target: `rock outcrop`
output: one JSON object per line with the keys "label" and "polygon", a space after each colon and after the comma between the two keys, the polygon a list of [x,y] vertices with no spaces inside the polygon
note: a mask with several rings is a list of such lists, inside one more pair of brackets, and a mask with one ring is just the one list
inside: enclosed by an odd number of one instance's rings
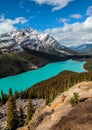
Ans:
{"label": "rock outcrop", "polygon": [[[17,129],[19,130],[28,130],[28,126],[30,127],[30,130],[80,130],[92,130],[92,82],[83,82],[75,85],[65,92],[57,96],[50,106],[47,106],[43,107],[37,111],[36,112],[33,117],[29,124],[27,124],[29,125],[22,128]],[[79,103],[74,106],[71,106],[70,101],[71,98],[73,97],[74,93],[78,93]]]}
{"label": "rock outcrop", "polygon": [[[41,99],[38,99],[32,100],[36,110],[32,118],[32,119],[27,126],[20,128],[16,129],[19,130],[92,130],[92,82],[82,82],[75,85],[68,90],[58,95],[57,96],[50,106],[46,105],[45,107],[45,100]],[[7,104],[6,104],[0,107],[0,128],[1,130],[5,130],[5,129],[7,125],[6,120],[7,108]],[[16,100],[17,110],[22,102],[22,104],[26,115],[27,100],[18,100],[20,99]],[[70,100],[74,95],[74,93],[77,93],[79,102],[76,105],[72,106],[70,102]]]}

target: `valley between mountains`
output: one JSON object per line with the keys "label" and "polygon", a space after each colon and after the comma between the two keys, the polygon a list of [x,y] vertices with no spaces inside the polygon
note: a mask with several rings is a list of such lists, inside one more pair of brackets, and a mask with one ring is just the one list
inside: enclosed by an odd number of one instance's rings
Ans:
{"label": "valley between mountains", "polygon": [[[26,71],[35,69],[43,66],[49,63],[57,61],[63,61],[68,59],[83,60],[87,61],[89,64],[86,63],[86,65],[84,67],[89,70],[91,70],[91,54],[81,52],[83,53],[82,54],[76,49],[77,50],[72,50],[64,46],[63,46],[59,43],[51,36],[49,34],[45,33],[44,34],[32,29],[28,28],[29,29],[21,30],[16,30],[8,33],[2,34],[0,34],[0,72],[0,76],[1,78],[4,77],[21,73]],[[6,65],[7,63],[7,67]]]}

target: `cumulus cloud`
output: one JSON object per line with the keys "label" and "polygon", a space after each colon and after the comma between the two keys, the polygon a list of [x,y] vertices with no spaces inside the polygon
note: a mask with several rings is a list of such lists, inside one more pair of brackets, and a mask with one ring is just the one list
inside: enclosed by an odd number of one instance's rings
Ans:
{"label": "cumulus cloud", "polygon": [[72,24],[64,24],[64,26],[60,28],[61,27],[57,28],[54,28],[45,30],[44,32],[46,32],[50,34],[56,38],[57,40],[58,41],[62,44],[68,46],[75,45],[75,46],[77,45],[89,43],[92,43],[92,16],[88,17],[84,22],[80,23],[81,22],[76,22]]}
{"label": "cumulus cloud", "polygon": [[82,15],[78,14],[73,14],[69,16],[72,18],[77,19],[83,18],[82,17]]}
{"label": "cumulus cloud", "polygon": [[13,25],[19,24],[23,24],[27,22],[27,21],[24,17],[20,17],[13,19],[15,20],[10,19],[6,19],[3,15],[0,19],[0,33],[4,33],[9,32],[15,29],[15,26]]}
{"label": "cumulus cloud", "polygon": [[86,15],[90,16],[91,14],[92,16],[92,6],[89,6],[87,10]]}
{"label": "cumulus cloud", "polygon": [[69,4],[71,2],[75,0],[32,0],[30,1],[34,1],[39,4],[47,4],[53,6],[54,6],[52,10],[53,12],[57,10],[59,10],[63,8]]}

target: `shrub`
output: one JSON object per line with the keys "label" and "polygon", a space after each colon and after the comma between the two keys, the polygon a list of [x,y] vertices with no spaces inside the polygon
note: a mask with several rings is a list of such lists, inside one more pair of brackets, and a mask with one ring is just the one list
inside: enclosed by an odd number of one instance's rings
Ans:
{"label": "shrub", "polygon": [[70,102],[71,106],[76,106],[74,105],[78,104],[79,100],[79,96],[78,93],[73,93],[73,97],[71,98],[69,102]]}
{"label": "shrub", "polygon": [[63,93],[62,97],[62,101],[64,101],[66,97]]}

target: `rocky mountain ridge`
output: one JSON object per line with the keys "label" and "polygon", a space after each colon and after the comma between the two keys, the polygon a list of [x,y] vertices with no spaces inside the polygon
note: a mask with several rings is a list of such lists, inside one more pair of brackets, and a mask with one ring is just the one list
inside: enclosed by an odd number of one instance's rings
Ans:
{"label": "rocky mountain ridge", "polygon": [[46,33],[41,33],[35,30],[28,28],[29,29],[21,30],[17,30],[4,34],[0,34],[0,51],[3,52],[19,51],[21,51],[26,48],[26,49],[39,51],[51,54],[55,54],[59,55],[57,54],[66,55],[71,55],[74,53],[71,50],[64,46],[63,46],[56,41],[53,37]]}
{"label": "rocky mountain ridge", "polygon": [[72,50],[77,51],[82,53],[83,54],[91,54],[92,56],[92,44],[83,44],[78,46],[74,46],[68,47]]}

